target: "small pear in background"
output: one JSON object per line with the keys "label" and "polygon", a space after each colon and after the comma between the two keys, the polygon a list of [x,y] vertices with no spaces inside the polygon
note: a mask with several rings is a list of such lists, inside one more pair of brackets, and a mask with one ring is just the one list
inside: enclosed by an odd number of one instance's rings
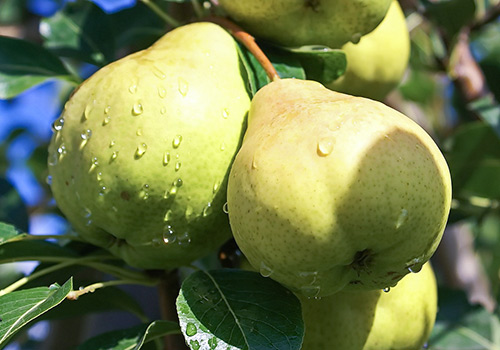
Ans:
{"label": "small pear in background", "polygon": [[435,322],[437,310],[437,288],[435,276],[431,265],[427,262],[419,273],[407,275],[393,288],[386,292],[379,290],[360,292],[342,292],[318,300],[299,296],[301,302],[305,328],[305,334],[302,350],[329,350],[333,349],[352,350],[376,350],[389,349],[393,350],[422,349],[430,334]]}
{"label": "small pear in background", "polygon": [[219,3],[229,16],[253,35],[283,46],[323,45],[331,47],[338,47],[350,41],[358,42],[361,37],[374,29],[382,20],[386,14],[392,0],[328,0],[318,1],[312,0],[308,1],[300,0],[248,0],[244,1],[224,0],[219,0]]}
{"label": "small pear in background", "polygon": [[347,69],[344,75],[332,82],[325,85],[326,87],[339,92],[381,100],[400,83],[408,64],[410,52],[410,39],[403,11],[397,1],[393,1],[385,18],[373,31],[363,36],[358,44],[350,43],[345,44],[340,48],[346,53],[347,63]]}
{"label": "small pear in background", "polygon": [[228,220],[223,208],[226,198],[226,183],[231,163],[240,144],[250,102],[242,74],[236,43],[224,29],[212,23],[195,23],[172,30],[147,49],[130,55],[99,70],[75,91],[66,105],[61,118],[54,124],[55,132],[50,145],[48,161],[53,193],[59,207],[79,234],[91,243],[108,249],[131,265],[140,268],[163,269],[187,264],[216,248],[231,236]]}
{"label": "small pear in background", "polygon": [[431,137],[413,121],[395,110],[377,101],[338,93],[327,89],[317,82],[291,79],[282,79],[266,85],[253,98],[249,114],[248,127],[241,147],[232,166],[228,184],[228,206],[230,222],[236,242],[253,267],[295,291],[309,297],[327,296],[342,290],[372,290],[394,286],[407,273],[418,271],[434,252],[440,241],[446,224],[451,202],[451,179],[445,159]]}

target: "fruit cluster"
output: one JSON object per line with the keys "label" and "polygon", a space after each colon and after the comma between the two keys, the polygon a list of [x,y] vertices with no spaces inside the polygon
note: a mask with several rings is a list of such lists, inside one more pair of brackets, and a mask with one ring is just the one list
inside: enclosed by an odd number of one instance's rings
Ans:
{"label": "fruit cluster", "polygon": [[401,349],[422,347],[433,326],[436,310],[436,282],[429,261],[443,234],[451,203],[451,182],[447,164],[432,138],[412,120],[379,101],[400,82],[409,58],[409,37],[403,14],[396,0],[374,0],[300,1],[219,1],[223,10],[251,34],[283,46],[323,45],[344,50],[348,64],[346,74],[325,86],[312,80],[277,79],[250,96],[235,40],[221,26],[207,22],[189,24],[170,31],[148,49],[127,56],[99,70],[73,93],[55,127],[48,160],[54,198],[81,238],[112,252],[132,266],[145,269],[169,269],[186,265],[216,249],[232,236],[254,270],[287,286],[301,299],[306,329],[303,349]]}

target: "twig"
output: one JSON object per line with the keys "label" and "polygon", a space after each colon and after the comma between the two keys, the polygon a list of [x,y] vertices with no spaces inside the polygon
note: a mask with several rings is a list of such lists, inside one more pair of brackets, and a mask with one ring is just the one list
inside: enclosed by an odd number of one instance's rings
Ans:
{"label": "twig", "polygon": [[474,31],[480,29],[484,26],[496,20],[500,15],[500,3],[497,4],[489,8],[483,16],[477,20],[472,23],[469,27],[471,31]]}
{"label": "twig", "polygon": [[[180,290],[180,283],[177,269],[165,273],[158,287],[160,308],[161,308],[162,318],[169,321],[179,322],[176,307],[176,300]],[[185,343],[183,336],[179,334],[172,334],[165,336],[164,341],[165,349],[170,350],[181,350],[188,349]]]}
{"label": "twig", "polygon": [[150,0],[140,0],[168,24],[173,27],[178,27],[182,24],[173,18],[166,13],[152,1]]}
{"label": "twig", "polygon": [[276,70],[268,58],[262,50],[257,44],[254,37],[245,31],[240,27],[233,22],[226,18],[215,16],[213,16],[206,19],[223,27],[231,33],[231,35],[239,41],[253,54],[265,71],[271,82],[280,78]]}

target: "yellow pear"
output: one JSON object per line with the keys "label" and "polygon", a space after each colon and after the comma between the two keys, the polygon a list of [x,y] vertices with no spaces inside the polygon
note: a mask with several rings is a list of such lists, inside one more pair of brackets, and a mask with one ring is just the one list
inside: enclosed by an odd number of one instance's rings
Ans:
{"label": "yellow pear", "polygon": [[410,51],[410,40],[403,11],[397,1],[393,1],[385,18],[373,31],[363,36],[358,44],[350,43],[345,44],[340,48],[346,53],[347,63],[347,69],[344,75],[325,86],[333,90],[359,96],[382,100],[392,90],[397,86],[402,78],[408,63]]}
{"label": "yellow pear", "polygon": [[91,243],[108,249],[131,265],[139,268],[162,269],[187,264],[211,251],[231,236],[230,227],[223,206],[226,201],[226,183],[231,163],[240,144],[250,102],[241,72],[241,66],[235,41],[223,28],[211,23],[195,23],[178,28],[168,33],[147,49],[130,55],[99,70],[76,90],[67,103],[61,117],[54,125],[55,133],[50,144],[48,161],[53,193],[58,205],[79,234]]}
{"label": "yellow pear", "polygon": [[371,31],[382,21],[388,10],[391,0],[325,0],[321,1],[313,0],[248,0],[244,1],[226,0],[218,0],[221,7],[236,21],[253,35],[257,36],[283,46],[323,45],[333,47],[338,47],[349,41],[357,42],[364,35]]}
{"label": "yellow pear", "polygon": [[301,302],[305,328],[305,335],[302,350],[330,350],[334,349],[351,350],[417,350],[422,349],[430,334],[434,325],[437,311],[437,291],[436,280],[430,264],[425,264],[420,272],[406,276],[393,288],[386,292],[378,290],[369,291],[341,292],[318,300],[299,296]]}
{"label": "yellow pear", "polygon": [[374,100],[346,95],[329,90],[317,82],[291,79],[284,79],[270,83],[257,92],[252,101],[244,140],[232,166],[228,184],[228,208],[231,227],[237,244],[254,268],[295,291],[311,297],[327,296],[342,290],[362,290],[381,289],[395,285],[407,273],[418,270],[432,255],[440,241],[446,224],[451,202],[451,179],[445,159],[431,137],[412,120],[388,106]]}

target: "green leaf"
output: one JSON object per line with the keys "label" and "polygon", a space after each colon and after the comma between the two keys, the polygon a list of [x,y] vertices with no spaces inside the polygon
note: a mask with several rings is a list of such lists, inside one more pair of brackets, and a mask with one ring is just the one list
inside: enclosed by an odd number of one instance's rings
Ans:
{"label": "green leaf", "polygon": [[323,46],[305,46],[299,48],[289,49],[289,52],[293,54],[300,62],[304,68],[307,78],[311,80],[315,80],[321,83],[326,84],[330,83],[344,74],[347,67],[347,61],[345,53],[341,50],[328,48]]}
{"label": "green leaf", "polygon": [[53,17],[42,19],[40,26],[40,31],[44,39],[44,46],[60,56],[75,58],[97,65],[101,66],[113,61],[115,56],[114,33],[109,17],[97,6],[90,2],[84,2],[68,3],[63,10],[58,12]]}
{"label": "green leaf", "polygon": [[169,334],[174,334],[179,333],[179,326],[177,323],[168,321],[155,321],[149,324],[142,324],[131,328],[113,331],[102,334],[92,338],[79,346],[77,350],[94,350],[98,349],[115,350],[138,350],[147,342]]}
{"label": "green leaf", "polygon": [[78,257],[76,253],[59,245],[45,241],[20,240],[22,241],[18,241],[8,242],[0,245],[0,264],[17,261],[61,261],[65,258],[73,258]]}
{"label": "green leaf", "polygon": [[467,350],[471,349],[478,350],[500,350],[500,345],[498,342],[498,336],[500,333],[500,322],[498,314],[490,314],[487,310],[478,307],[467,313],[458,319],[438,321],[435,325],[429,340],[429,350]]}
{"label": "green leaf", "polygon": [[75,79],[65,67],[60,59],[42,47],[36,45],[27,41],[3,36],[0,36],[0,75],[0,99],[7,99],[11,98],[30,88],[47,80],[55,78],[63,79],[74,81]]}
{"label": "green leaf", "polygon": [[18,192],[7,180],[0,176],[0,220],[14,225],[23,231],[27,231],[28,229],[29,218],[27,209]]}
{"label": "green leaf", "polygon": [[19,231],[12,225],[2,222],[0,222],[0,245],[15,237],[19,236]]}
{"label": "green leaf", "polygon": [[183,282],[177,302],[177,309],[182,331],[187,343],[193,349],[222,349],[226,350],[237,349],[278,349],[283,350],[300,349],[304,330],[299,299],[287,289],[271,279],[262,277],[256,272],[228,269],[207,271],[199,271],[192,274]]}
{"label": "green leaf", "polygon": [[49,287],[42,287],[12,292],[0,297],[0,347],[4,346],[11,337],[24,326],[28,323],[46,312],[61,303],[72,289],[72,279],[70,279],[62,286],[54,284]]}
{"label": "green leaf", "polygon": [[420,2],[424,5],[427,15],[434,23],[443,28],[447,35],[451,38],[457,34],[460,29],[474,19],[476,8],[476,4],[474,0],[445,0],[437,1],[423,0]]}
{"label": "green leaf", "polygon": [[500,104],[491,96],[486,96],[469,104],[469,107],[474,111],[489,125],[490,125],[500,139]]}

